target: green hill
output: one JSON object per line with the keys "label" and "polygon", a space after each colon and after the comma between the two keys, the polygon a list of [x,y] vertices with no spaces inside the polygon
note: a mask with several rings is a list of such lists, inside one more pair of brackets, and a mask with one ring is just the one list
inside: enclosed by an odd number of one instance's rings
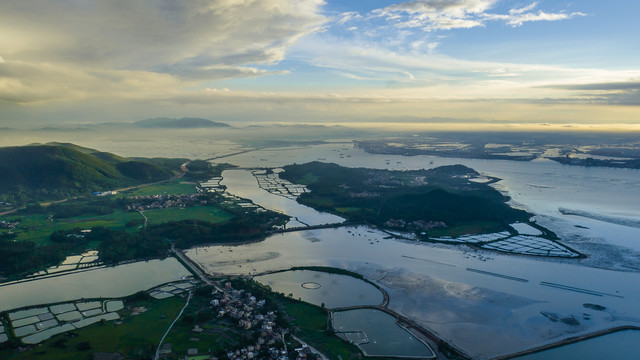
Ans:
{"label": "green hill", "polygon": [[65,197],[98,191],[104,191],[121,187],[168,179],[174,174],[169,168],[138,159],[128,159],[112,154],[68,144],[51,143],[44,145],[37,144],[26,146],[0,148],[0,199],[14,203],[60,199]]}
{"label": "green hill", "polygon": [[278,176],[294,183],[306,185],[310,192],[303,193],[296,201],[321,211],[331,212],[352,221],[362,221],[383,227],[400,229],[407,231],[420,231],[440,227],[449,229],[474,227],[479,231],[508,230],[508,224],[517,221],[525,221],[531,216],[526,211],[512,208],[506,203],[509,199],[487,184],[469,180],[480,175],[472,169],[461,165],[446,166],[425,170],[401,171],[344,167],[334,164],[313,162],[305,164],[284,166],[284,171]]}

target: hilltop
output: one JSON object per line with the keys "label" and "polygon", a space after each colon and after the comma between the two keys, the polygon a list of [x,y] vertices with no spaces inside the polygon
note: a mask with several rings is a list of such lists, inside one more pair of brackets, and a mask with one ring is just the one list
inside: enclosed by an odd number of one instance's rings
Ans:
{"label": "hilltop", "polygon": [[203,128],[226,127],[231,127],[228,124],[201,118],[191,118],[185,117],[180,119],[160,117],[161,118],[155,118],[138,121],[133,124],[136,126],[146,128]]}
{"label": "hilltop", "polygon": [[311,191],[301,194],[297,201],[320,211],[330,212],[346,218],[351,221],[362,221],[385,228],[399,229],[405,231],[449,233],[464,232],[478,233],[506,230],[510,222],[525,221],[531,216],[526,211],[512,208],[507,204],[508,198],[487,184],[469,180],[480,176],[476,171],[462,165],[444,166],[427,170],[399,171],[359,168],[349,168],[330,163],[313,162],[300,165],[287,165],[279,176],[294,183],[305,185]]}
{"label": "hilltop", "polygon": [[156,159],[130,159],[109,153],[82,147],[72,144],[50,143],[24,146],[0,148],[0,200],[15,203],[21,203],[32,201],[53,200],[95,191],[103,191],[121,187],[169,179],[173,174],[172,169]]}

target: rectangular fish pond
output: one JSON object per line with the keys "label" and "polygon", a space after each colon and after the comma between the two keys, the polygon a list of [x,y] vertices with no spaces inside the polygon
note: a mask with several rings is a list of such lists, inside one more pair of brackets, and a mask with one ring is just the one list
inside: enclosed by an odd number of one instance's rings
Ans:
{"label": "rectangular fish pond", "polygon": [[432,349],[396,323],[396,318],[380,310],[372,309],[356,309],[353,310],[334,312],[332,317],[333,327],[336,335],[357,345],[363,352],[367,356],[392,357],[416,358],[425,359],[430,358],[435,360],[436,356]]}

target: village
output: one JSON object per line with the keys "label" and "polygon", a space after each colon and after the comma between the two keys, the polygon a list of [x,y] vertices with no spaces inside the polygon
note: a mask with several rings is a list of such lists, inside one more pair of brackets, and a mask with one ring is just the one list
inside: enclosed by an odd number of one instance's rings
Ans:
{"label": "village", "polygon": [[184,194],[156,195],[134,196],[127,198],[130,200],[136,200],[126,206],[126,210],[134,210],[141,211],[153,209],[159,209],[177,207],[186,207],[198,205],[206,205],[209,201],[207,197],[199,193],[192,194]]}
{"label": "village", "polygon": [[[217,318],[225,318],[231,321],[241,331],[249,332],[248,337],[254,338],[255,342],[240,348],[226,350],[225,354],[219,357],[208,354],[203,354],[197,347],[188,348],[186,357],[209,355],[208,359],[251,360],[267,359],[280,360],[294,359],[299,360],[317,358],[306,344],[293,348],[287,347],[286,335],[290,333],[288,329],[278,326],[278,316],[275,311],[266,309],[266,299],[260,299],[251,293],[243,289],[235,289],[230,282],[225,282],[223,287],[214,286],[210,294],[209,308],[217,312]],[[161,358],[172,359],[172,345],[168,343],[161,345],[159,352]],[[191,330],[195,337],[207,331],[202,324],[195,324]]]}
{"label": "village", "polygon": [[18,226],[20,222],[16,220],[17,221],[10,221],[0,220],[0,229],[13,229],[17,226]]}

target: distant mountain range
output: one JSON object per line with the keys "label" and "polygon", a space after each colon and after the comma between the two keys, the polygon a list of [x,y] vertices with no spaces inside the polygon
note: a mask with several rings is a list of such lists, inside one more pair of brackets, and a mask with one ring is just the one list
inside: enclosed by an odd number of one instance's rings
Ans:
{"label": "distant mountain range", "polygon": [[90,192],[111,190],[122,187],[158,181],[170,178],[174,173],[171,168],[178,168],[178,161],[172,162],[165,159],[130,159],[109,153],[65,143],[49,143],[24,146],[0,148],[0,200],[16,203],[60,199],[70,196],[85,194]]}
{"label": "distant mountain range", "polygon": [[186,117],[178,119],[161,117],[159,118],[155,118],[138,121],[133,124],[136,126],[146,128],[203,128],[226,127],[231,127],[228,124],[201,118],[194,118]]}

